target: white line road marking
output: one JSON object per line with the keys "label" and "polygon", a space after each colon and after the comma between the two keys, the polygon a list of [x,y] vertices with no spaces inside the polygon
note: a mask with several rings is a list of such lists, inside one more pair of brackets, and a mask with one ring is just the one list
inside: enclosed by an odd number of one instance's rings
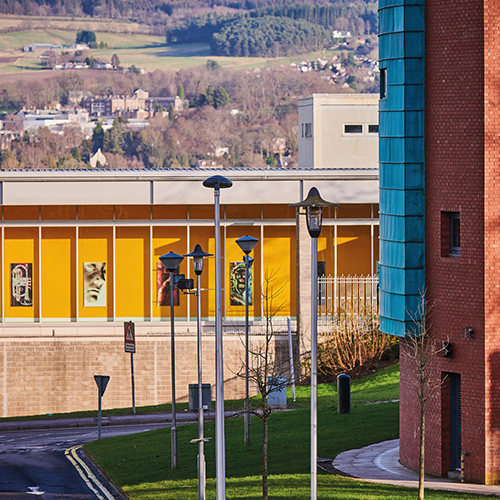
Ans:
{"label": "white line road marking", "polygon": [[[75,468],[83,479],[89,488],[92,490],[99,500],[115,500],[114,496],[107,489],[92,472],[85,463],[77,456],[77,450],[83,446],[79,445],[65,450],[65,455]],[[103,497],[100,493],[101,493],[105,496]]]}

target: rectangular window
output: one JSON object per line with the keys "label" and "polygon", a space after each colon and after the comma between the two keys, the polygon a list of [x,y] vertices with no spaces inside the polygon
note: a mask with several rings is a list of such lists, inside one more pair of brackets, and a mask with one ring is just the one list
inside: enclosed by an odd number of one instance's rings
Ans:
{"label": "rectangular window", "polygon": [[312,137],[312,123],[305,123],[305,137]]}
{"label": "rectangular window", "polygon": [[460,212],[442,212],[441,214],[441,256],[446,257],[459,257],[461,252],[460,231]]}
{"label": "rectangular window", "polygon": [[379,128],[378,124],[369,124],[368,127],[368,133],[371,134],[378,134]]}
{"label": "rectangular window", "polygon": [[363,132],[363,125],[361,124],[345,124],[344,127],[344,133],[347,134],[362,134]]}
{"label": "rectangular window", "polygon": [[460,255],[460,215],[457,211],[450,214],[450,255]]}
{"label": "rectangular window", "polygon": [[385,68],[380,68],[380,99],[385,99],[387,96],[387,69]]}

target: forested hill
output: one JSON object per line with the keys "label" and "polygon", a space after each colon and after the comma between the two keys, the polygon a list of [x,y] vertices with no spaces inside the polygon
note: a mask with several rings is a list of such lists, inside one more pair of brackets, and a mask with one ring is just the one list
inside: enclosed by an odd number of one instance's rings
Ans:
{"label": "forested hill", "polygon": [[272,16],[290,18],[296,21],[306,21],[330,29],[349,31],[356,35],[375,34],[377,29],[376,0],[139,0],[1,0],[0,5],[0,14],[6,14],[36,16],[52,16],[91,17],[119,19],[128,19],[149,25],[155,34],[166,34],[170,38],[185,42],[189,32],[194,28],[205,32],[210,37],[214,32],[219,30],[223,21],[245,16],[254,17]]}

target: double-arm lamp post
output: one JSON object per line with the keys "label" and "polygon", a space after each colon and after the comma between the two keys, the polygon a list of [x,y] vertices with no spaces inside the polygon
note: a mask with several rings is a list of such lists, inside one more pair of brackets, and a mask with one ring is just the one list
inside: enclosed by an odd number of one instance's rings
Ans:
{"label": "double-arm lamp post", "polygon": [[173,470],[177,469],[177,459],[178,455],[177,440],[176,413],[175,379],[175,346],[174,323],[174,301],[175,279],[174,274],[177,269],[184,258],[183,256],[172,252],[166,254],[161,256],[160,260],[169,272],[170,296],[171,335],[171,367],[172,389],[172,415],[171,438],[171,467]]}
{"label": "double-arm lamp post", "polygon": [[206,470],[204,451],[204,423],[203,402],[202,379],[202,349],[201,326],[201,275],[203,271],[204,258],[213,255],[203,251],[200,245],[196,244],[195,249],[189,254],[187,254],[183,257],[192,257],[194,270],[197,278],[197,284],[195,294],[197,298],[197,345],[198,379],[198,439],[193,441],[198,441],[198,500],[205,500]]}
{"label": "double-arm lamp post", "polygon": [[244,426],[244,437],[245,445],[249,446],[251,441],[250,434],[250,425],[251,421],[249,391],[249,268],[252,260],[249,254],[259,241],[256,238],[246,235],[236,240],[236,242],[244,253],[245,271],[245,284],[244,288],[245,292],[245,403]]}
{"label": "double-arm lamp post", "polygon": [[328,202],[322,199],[317,189],[313,186],[310,190],[306,199],[298,203],[289,205],[300,209],[305,208],[305,214],[307,218],[307,223],[308,231],[311,237],[311,345],[311,461],[310,465],[311,471],[311,500],[317,500],[317,303],[318,295],[317,272],[317,240],[321,232],[322,226],[322,211],[324,207],[333,207],[338,205],[334,203]]}

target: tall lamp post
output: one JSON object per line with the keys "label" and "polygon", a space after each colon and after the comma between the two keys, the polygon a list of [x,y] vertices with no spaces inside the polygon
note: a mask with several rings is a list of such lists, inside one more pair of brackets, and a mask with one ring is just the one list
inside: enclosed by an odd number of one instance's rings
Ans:
{"label": "tall lamp post", "polygon": [[246,235],[236,240],[236,242],[244,253],[245,271],[245,403],[244,426],[244,435],[245,445],[249,446],[251,441],[250,430],[251,419],[250,410],[249,387],[249,269],[252,258],[249,255],[259,240],[248,235]]}
{"label": "tall lamp post", "polygon": [[202,349],[201,326],[201,276],[203,269],[204,257],[213,255],[205,252],[204,252],[199,244],[196,244],[194,250],[189,254],[184,255],[184,257],[193,257],[193,264],[195,273],[197,277],[197,285],[195,294],[197,298],[197,340],[198,384],[198,439],[194,441],[198,441],[198,496],[199,500],[205,500],[206,469],[204,451],[204,424],[202,378]]}
{"label": "tall lamp post", "polygon": [[305,214],[307,218],[307,223],[308,231],[311,237],[311,345],[311,461],[310,465],[311,475],[311,500],[317,500],[317,302],[318,296],[317,273],[317,240],[321,232],[322,226],[322,213],[323,207],[329,207],[338,206],[337,204],[325,201],[321,198],[317,189],[313,186],[310,190],[306,199],[298,203],[289,205],[296,207],[305,208]]}
{"label": "tall lamp post", "polygon": [[223,348],[222,325],[222,297],[221,274],[221,254],[220,231],[220,189],[225,188],[229,188],[233,185],[230,180],[220,175],[216,175],[206,179],[202,186],[214,189],[214,200],[215,210],[214,214],[215,232],[215,330],[216,352],[216,413],[215,417],[216,447],[216,500],[225,500],[226,496],[225,485],[225,449],[224,426],[224,404],[223,371]]}
{"label": "tall lamp post", "polygon": [[171,438],[171,467],[173,470],[177,469],[177,460],[178,456],[177,439],[176,414],[175,375],[175,346],[174,323],[174,298],[175,282],[174,273],[178,268],[184,257],[173,252],[170,252],[161,256],[160,260],[169,273],[170,293],[170,305],[171,327],[171,356],[172,400],[172,415]]}

